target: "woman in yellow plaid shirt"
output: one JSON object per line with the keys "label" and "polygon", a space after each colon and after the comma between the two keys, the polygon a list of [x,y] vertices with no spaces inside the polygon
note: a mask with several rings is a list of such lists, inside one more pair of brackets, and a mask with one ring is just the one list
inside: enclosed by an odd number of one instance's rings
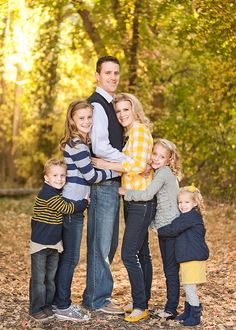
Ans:
{"label": "woman in yellow plaid shirt", "polygon": [[[122,260],[127,270],[131,286],[131,293],[133,302],[130,306],[129,310],[130,314],[125,316],[125,320],[129,322],[135,322],[148,317],[148,303],[151,295],[152,275],[152,263],[149,249],[148,228],[155,215],[156,205],[156,199],[148,201],[124,201],[124,208],[125,228],[121,254]],[[120,123],[125,129],[125,136],[127,140],[122,152],[127,156],[127,160],[121,163],[110,162],[100,159],[94,158],[93,163],[96,168],[114,170],[122,173],[122,186],[127,189],[138,190],[145,190],[148,186],[152,179],[152,172],[147,178],[141,175],[145,170],[152,153],[153,141],[150,129],[150,121],[145,117],[142,105],[134,95],[126,93],[120,93],[114,99],[114,105],[117,117]]]}

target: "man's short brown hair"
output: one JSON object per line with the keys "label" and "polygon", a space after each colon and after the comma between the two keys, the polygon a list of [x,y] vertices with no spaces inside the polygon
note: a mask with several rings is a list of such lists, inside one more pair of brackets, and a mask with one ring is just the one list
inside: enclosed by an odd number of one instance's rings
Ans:
{"label": "man's short brown hair", "polygon": [[112,62],[118,64],[120,67],[120,63],[119,61],[116,57],[110,56],[102,56],[104,57],[100,57],[97,62],[96,65],[96,72],[100,73],[101,71],[102,64],[106,62]]}

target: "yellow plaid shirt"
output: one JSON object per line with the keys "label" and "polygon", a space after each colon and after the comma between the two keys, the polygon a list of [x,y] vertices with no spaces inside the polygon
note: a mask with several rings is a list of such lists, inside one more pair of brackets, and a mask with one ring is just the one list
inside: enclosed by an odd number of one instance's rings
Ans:
{"label": "yellow plaid shirt", "polygon": [[153,142],[152,136],[150,130],[144,125],[140,123],[136,122],[131,128],[128,133],[128,140],[122,152],[132,159],[129,161],[122,162],[122,165],[125,171],[122,175],[122,186],[127,189],[138,190],[145,190],[152,180],[153,174],[152,172],[147,179],[140,175],[145,169],[148,161],[151,157]]}

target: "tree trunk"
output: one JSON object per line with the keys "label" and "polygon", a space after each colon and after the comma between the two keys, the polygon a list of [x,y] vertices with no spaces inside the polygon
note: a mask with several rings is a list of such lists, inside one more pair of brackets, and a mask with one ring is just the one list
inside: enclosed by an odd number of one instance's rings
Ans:
{"label": "tree trunk", "polygon": [[132,41],[130,51],[129,75],[129,90],[130,92],[134,92],[137,78],[138,56],[139,38],[139,23],[141,12],[142,5],[142,1],[138,0],[136,0],[135,5],[134,15],[133,24],[133,30]]}
{"label": "tree trunk", "polygon": [[84,27],[94,46],[96,52],[99,57],[107,55],[107,51],[105,46],[103,43],[98,30],[91,19],[89,10],[83,8],[84,2],[82,1],[72,1],[78,13],[82,19],[84,26]]}
{"label": "tree trunk", "polygon": [[0,197],[17,196],[24,196],[33,194],[37,194],[40,188],[33,189],[21,188],[13,188],[9,189],[0,189]]}
{"label": "tree trunk", "polygon": [[[4,77],[4,71],[5,67],[4,62],[4,50],[5,42],[7,34],[7,27],[9,23],[9,19],[7,16],[3,18],[2,24],[4,25],[0,38],[0,43],[1,41],[0,48],[0,114],[3,115],[6,110],[6,100],[7,86]],[[1,139],[0,144],[0,182],[2,183],[6,181],[7,175],[7,159],[6,155],[8,150],[7,149],[8,144],[6,140],[5,127],[2,126],[0,130],[0,135]]]}
{"label": "tree trunk", "polygon": [[9,162],[9,174],[13,182],[16,178],[16,169],[14,164],[14,160],[20,155],[20,151],[17,148],[16,142],[16,138],[19,134],[19,132],[21,124],[21,111],[20,100],[21,94],[22,92],[21,87],[18,82],[21,80],[21,68],[19,64],[17,66],[17,73],[15,86],[14,95],[13,117],[12,133],[11,154],[10,152],[11,158]]}
{"label": "tree trunk", "polygon": [[[45,23],[43,28],[44,32],[40,35],[40,39],[38,41],[38,47],[37,51],[42,54],[39,61],[37,64],[37,70],[40,72],[41,80],[38,84],[38,89],[36,90],[35,97],[37,104],[40,122],[38,129],[38,137],[37,150],[50,158],[56,147],[55,143],[52,138],[53,121],[49,118],[54,111],[54,107],[57,96],[56,93],[56,88],[59,78],[57,69],[58,65],[60,34],[61,23],[63,19],[63,5],[55,3],[49,10],[49,20]],[[41,164],[39,164],[39,170],[41,170]],[[42,52],[42,45],[44,45]]]}

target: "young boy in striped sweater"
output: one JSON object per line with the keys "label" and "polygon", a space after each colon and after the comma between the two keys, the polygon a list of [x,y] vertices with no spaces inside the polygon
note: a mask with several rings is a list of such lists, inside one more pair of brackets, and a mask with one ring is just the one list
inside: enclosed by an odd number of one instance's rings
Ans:
{"label": "young boy in striped sweater", "polygon": [[54,316],[53,315],[51,306],[53,301],[55,292],[55,279],[59,258],[59,253],[63,251],[62,238],[62,228],[63,214],[71,214],[75,212],[83,212],[87,207],[89,200],[88,196],[82,200],[76,201],[68,201],[62,197],[62,189],[66,182],[67,167],[64,161],[53,158],[46,162],[44,168],[44,177],[45,181],[42,188],[36,198],[34,206],[34,210],[31,222],[31,229],[32,229],[30,246],[31,260],[31,274],[29,294],[30,304],[29,313],[34,320],[39,321],[44,321]]}

